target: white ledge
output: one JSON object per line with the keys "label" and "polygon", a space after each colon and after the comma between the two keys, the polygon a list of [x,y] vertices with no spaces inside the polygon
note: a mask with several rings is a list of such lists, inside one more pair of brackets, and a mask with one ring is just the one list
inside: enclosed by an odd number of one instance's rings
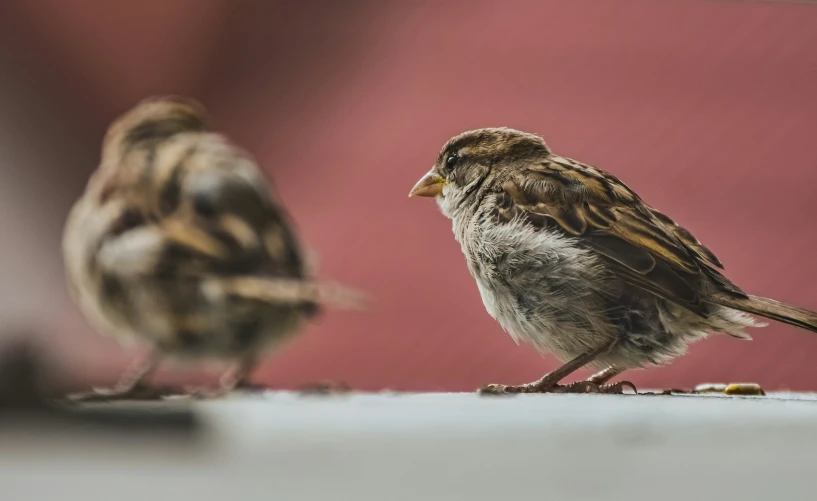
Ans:
{"label": "white ledge", "polygon": [[[578,499],[628,500],[751,499],[816,499],[817,395],[776,393],[765,397],[585,395],[524,395],[508,397],[479,397],[473,394],[361,394],[313,396],[276,392],[192,404],[207,426],[201,441],[190,444],[165,438],[131,441],[119,436],[68,436],[4,434],[0,448],[0,496],[5,501],[20,499],[101,500],[300,500],[514,500],[529,499],[563,501]],[[189,405],[182,400],[156,404],[113,404],[116,408]]]}

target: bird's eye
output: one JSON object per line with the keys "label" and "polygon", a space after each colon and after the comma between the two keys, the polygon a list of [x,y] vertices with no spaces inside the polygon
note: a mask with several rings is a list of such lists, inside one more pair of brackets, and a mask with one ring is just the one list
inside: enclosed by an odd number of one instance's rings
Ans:
{"label": "bird's eye", "polygon": [[446,159],[446,166],[448,170],[449,170],[453,169],[457,162],[459,161],[460,157],[457,153],[451,153]]}

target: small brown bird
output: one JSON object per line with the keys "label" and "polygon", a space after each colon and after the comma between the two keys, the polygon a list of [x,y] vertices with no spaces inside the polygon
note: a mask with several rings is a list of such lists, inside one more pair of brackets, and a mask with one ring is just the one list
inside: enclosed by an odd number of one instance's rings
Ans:
{"label": "small brown bird", "polygon": [[[490,385],[481,390],[487,393],[557,392],[621,392],[632,383],[606,384],[624,370],[663,364],[684,353],[688,344],[711,333],[722,332],[738,338],[749,339],[743,328],[761,326],[746,312],[817,332],[817,313],[745,293],[723,275],[720,261],[688,231],[641,200],[639,196],[613,175],[577,161],[553,154],[541,137],[508,128],[490,128],[465,132],[447,141],[431,170],[414,187],[408,196],[435,197],[444,215],[452,219],[455,238],[461,245],[471,274],[475,278],[486,309],[514,339],[530,342],[542,353],[553,353],[566,364],[536,382],[518,386]],[[603,370],[587,381],[560,386],[561,379],[586,364]]]}
{"label": "small brown bird", "polygon": [[221,380],[224,391],[249,384],[247,379],[262,354],[296,334],[306,321],[318,314],[322,302],[343,302],[347,291],[310,280],[300,245],[283,206],[252,158],[221,135],[207,130],[204,109],[197,103],[183,98],[155,98],[143,101],[112,124],[103,142],[101,164],[68,217],[63,240],[64,259],[72,295],[92,325],[122,341],[146,341],[153,347],[151,356],[104,396],[130,397],[150,389],[144,382],[163,359],[215,359],[234,363],[235,369]]}

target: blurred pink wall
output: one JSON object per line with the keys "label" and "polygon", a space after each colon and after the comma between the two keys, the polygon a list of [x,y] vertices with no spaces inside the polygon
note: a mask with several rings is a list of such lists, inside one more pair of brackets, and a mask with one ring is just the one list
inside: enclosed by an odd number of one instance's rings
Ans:
{"label": "blurred pink wall", "polygon": [[[724,261],[729,276],[748,291],[817,309],[817,228],[809,219],[817,210],[813,189],[817,184],[817,6],[791,3],[621,0],[617,2],[518,0],[514,1],[306,2],[153,1],[128,4],[86,0],[28,2],[17,0],[0,5],[0,60],[40,96],[34,102],[47,107],[81,151],[52,164],[42,161],[29,167],[43,174],[71,172],[62,190],[36,192],[62,201],[45,216],[44,231],[54,233],[91,169],[106,122],[147,94],[189,93],[210,107],[220,128],[254,152],[273,177],[307,241],[320,255],[320,274],[366,289],[377,300],[367,314],[333,312],[264,365],[257,378],[288,388],[315,379],[341,379],[361,389],[469,390],[488,382],[527,382],[556,366],[555,360],[515,344],[485,312],[449,225],[430,200],[407,199],[407,193],[450,136],[470,128],[505,125],[542,134],[554,150],[610,171],[693,232]],[[756,381],[769,388],[817,389],[817,336],[773,323],[748,343],[718,336],[693,346],[689,354],[668,367],[635,372],[627,376],[641,386],[688,386],[707,381]],[[49,324],[75,367],[87,366],[110,378],[130,356],[90,331],[64,296],[46,306],[59,318]],[[45,148],[61,134],[54,131],[39,147]],[[62,291],[61,277],[51,276],[52,286]]]}

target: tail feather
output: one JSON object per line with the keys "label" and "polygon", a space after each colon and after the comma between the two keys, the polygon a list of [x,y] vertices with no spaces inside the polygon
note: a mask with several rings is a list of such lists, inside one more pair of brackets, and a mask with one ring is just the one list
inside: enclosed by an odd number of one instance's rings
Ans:
{"label": "tail feather", "polygon": [[246,277],[221,278],[206,282],[203,287],[205,294],[218,295],[236,295],[246,298],[276,304],[291,304],[301,302],[314,302],[319,304],[333,306],[340,309],[361,310],[365,309],[368,302],[368,297],[360,291],[335,283],[318,283],[307,280],[258,277]]}
{"label": "tail feather", "polygon": [[721,294],[713,298],[713,302],[724,306],[760,316],[815,332],[817,332],[817,312],[793,306],[771,299],[758,296],[736,297]]}

